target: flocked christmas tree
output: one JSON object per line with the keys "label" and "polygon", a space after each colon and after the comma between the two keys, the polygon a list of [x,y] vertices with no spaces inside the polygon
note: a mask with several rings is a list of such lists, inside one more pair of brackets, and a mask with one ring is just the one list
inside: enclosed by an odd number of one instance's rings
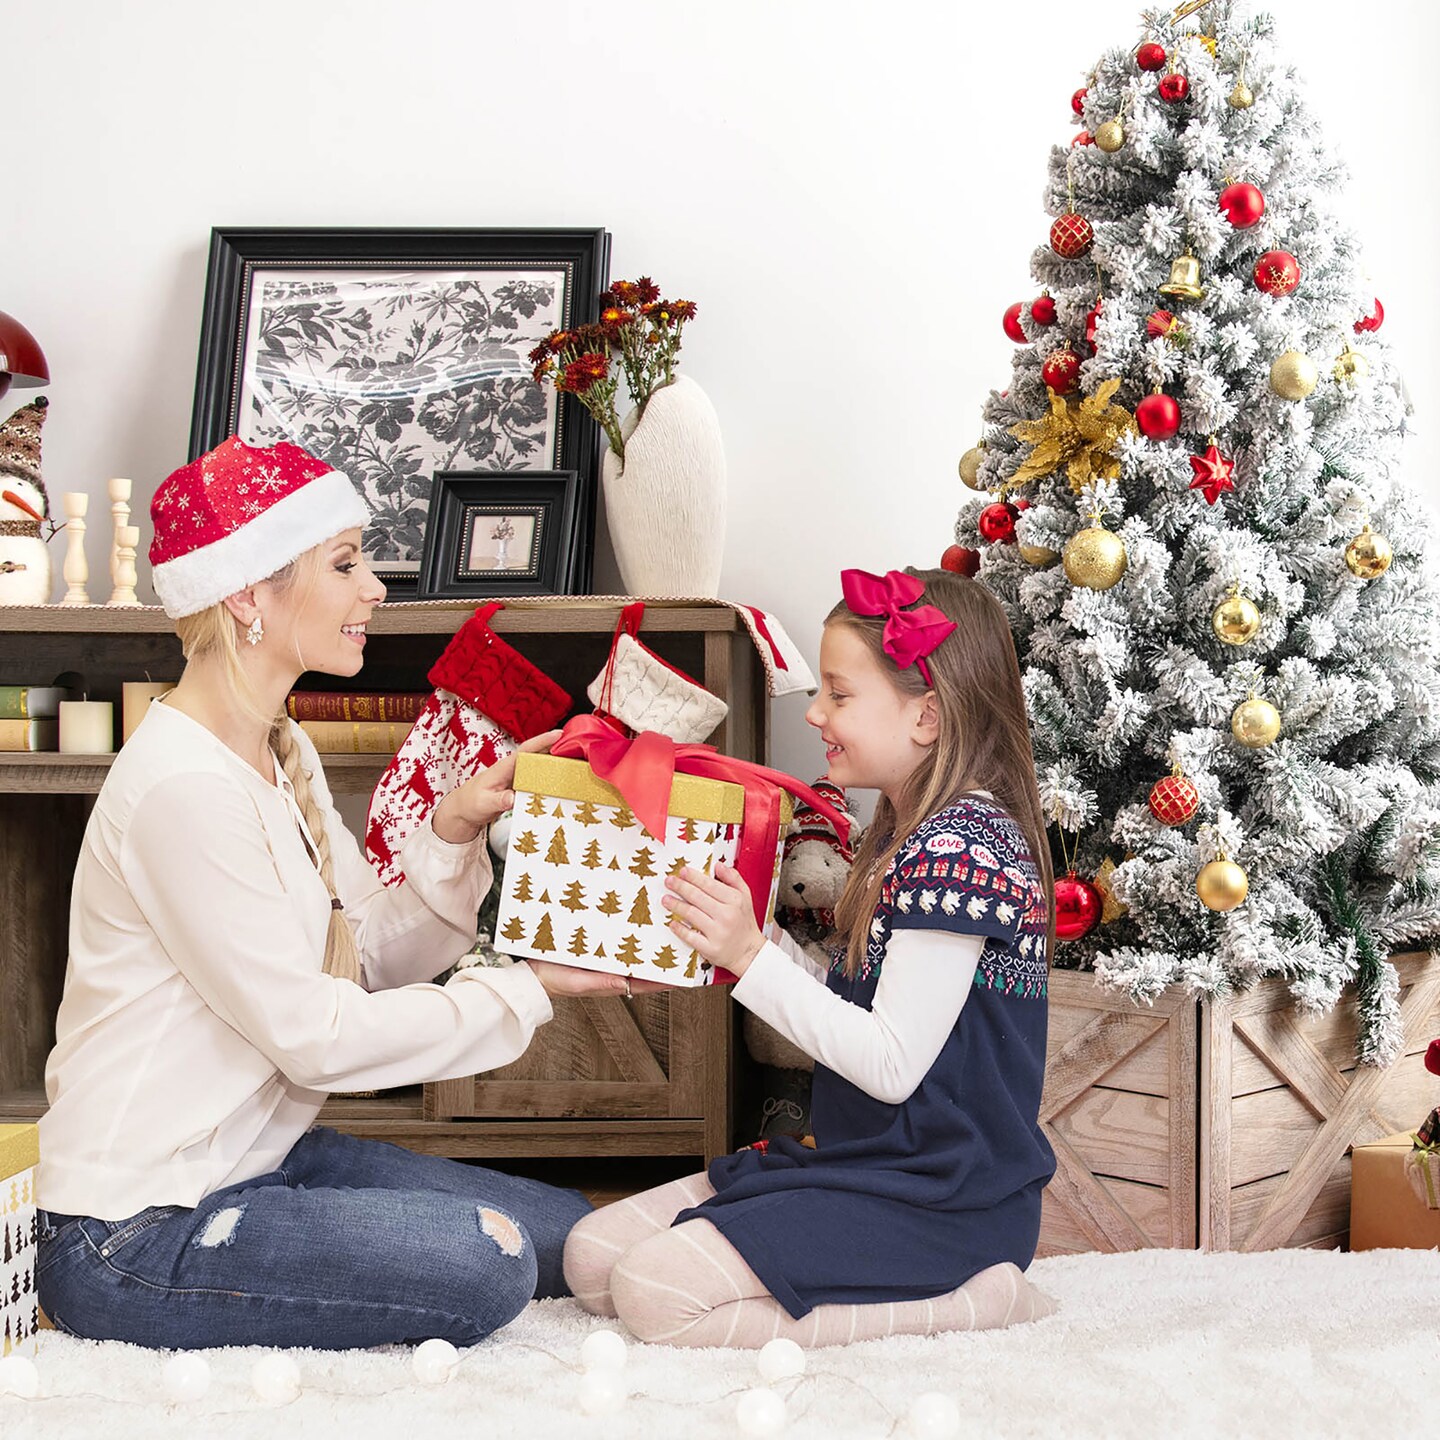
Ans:
{"label": "flocked christmas tree", "polygon": [[1144,17],[1141,43],[1105,53],[1071,103],[1081,133],[1052,153],[1046,201],[1055,221],[1031,268],[1044,293],[1005,312],[1005,331],[1019,344],[1008,390],[988,398],[983,442],[961,460],[961,477],[978,493],[963,505],[946,565],[978,576],[1003,601],[1014,627],[1030,710],[1042,800],[1056,821],[1058,965],[1088,966],[1141,1000],[1174,981],[1212,995],[1283,975],[1303,1010],[1329,1009],[1349,981],[1359,989],[1361,1060],[1385,1064],[1399,1052],[1398,981],[1387,955],[1440,934],[1440,607],[1427,572],[1427,515],[1397,468],[1409,410],[1353,236],[1341,220],[1344,179],[1273,40],[1271,20],[1214,0]]}

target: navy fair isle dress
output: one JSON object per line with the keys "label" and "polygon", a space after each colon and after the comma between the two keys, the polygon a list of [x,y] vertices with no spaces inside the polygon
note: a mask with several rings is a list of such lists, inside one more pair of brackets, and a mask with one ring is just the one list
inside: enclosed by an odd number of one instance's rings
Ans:
{"label": "navy fair isle dress", "polygon": [[886,874],[863,967],[852,981],[836,961],[827,986],[852,1003],[871,1009],[890,934],[904,928],[940,929],[986,937],[971,992],[943,1049],[915,1092],[900,1105],[878,1101],[818,1062],[815,1069],[812,1104],[815,1149],[788,1138],[719,1158],[708,1169],[718,1194],[674,1221],[703,1218],[718,1226],[789,1314],[799,1319],[817,1304],[921,1300],[951,1291],[987,1267],[1009,1260],[1024,1270],[1033,1258],[1039,1232],[1041,1192],[1055,1171],[1054,1155],[1037,1122],[1046,1056],[1047,1006],[1046,906],[1042,883],[1022,830],[999,805],[971,796],[927,819],[900,849]]}

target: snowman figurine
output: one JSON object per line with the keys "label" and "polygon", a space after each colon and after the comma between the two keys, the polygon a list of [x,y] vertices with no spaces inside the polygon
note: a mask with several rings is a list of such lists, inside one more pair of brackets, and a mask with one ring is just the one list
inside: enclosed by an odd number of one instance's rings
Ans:
{"label": "snowman figurine", "polygon": [[0,605],[45,605],[51,601],[51,559],[42,530],[49,524],[48,496],[40,472],[40,434],[49,401],[43,396],[15,411],[0,428]]}

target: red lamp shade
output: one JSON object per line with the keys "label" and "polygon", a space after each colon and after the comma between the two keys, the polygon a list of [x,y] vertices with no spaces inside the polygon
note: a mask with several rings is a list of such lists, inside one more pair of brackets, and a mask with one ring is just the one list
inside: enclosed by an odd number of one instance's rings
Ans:
{"label": "red lamp shade", "polygon": [[4,312],[0,310],[0,398],[14,385],[18,387],[35,387],[48,384],[50,379],[48,366],[41,348],[31,334],[20,322]]}

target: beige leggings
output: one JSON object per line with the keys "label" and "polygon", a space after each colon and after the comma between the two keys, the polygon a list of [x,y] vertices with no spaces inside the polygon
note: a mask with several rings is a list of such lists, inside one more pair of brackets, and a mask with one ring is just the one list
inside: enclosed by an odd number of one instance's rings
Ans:
{"label": "beige leggings", "polygon": [[675,1215],[716,1193],[703,1172],[613,1203],[581,1219],[566,1238],[564,1275],[575,1297],[591,1314],[618,1318],[642,1341],[680,1345],[758,1348],[777,1337],[789,1338],[806,1347],[819,1347],[890,1335],[998,1328],[1043,1317],[1054,1312],[1054,1302],[1032,1287],[1013,1263],[1003,1263],[984,1270],[950,1293],[919,1301],[819,1305],[797,1321],[775,1300],[739,1253],[708,1220],[692,1220],[671,1228]]}

